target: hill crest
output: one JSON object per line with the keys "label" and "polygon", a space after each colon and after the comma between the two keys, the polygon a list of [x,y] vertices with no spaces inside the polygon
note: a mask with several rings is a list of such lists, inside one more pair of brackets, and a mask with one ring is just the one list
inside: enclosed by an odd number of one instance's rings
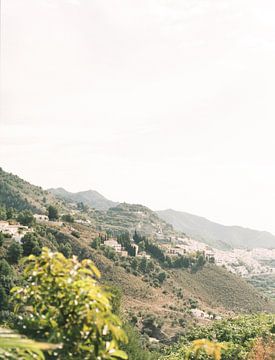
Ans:
{"label": "hill crest", "polygon": [[82,202],[83,204],[96,209],[96,210],[107,211],[109,208],[114,207],[120,203],[118,203],[110,200],[106,198],[101,194],[98,192],[94,190],[89,190],[77,192],[70,192],[65,189],[61,187],[57,188],[53,188],[47,190],[58,198],[65,201],[74,203],[78,203]]}

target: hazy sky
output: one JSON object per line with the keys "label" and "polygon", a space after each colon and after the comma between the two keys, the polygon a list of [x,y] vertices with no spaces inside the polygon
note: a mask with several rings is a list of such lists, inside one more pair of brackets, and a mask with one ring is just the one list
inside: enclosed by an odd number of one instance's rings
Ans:
{"label": "hazy sky", "polygon": [[45,188],[62,186],[71,191],[95,189],[113,200],[142,203],[154,209],[173,208],[204,216],[226,224],[236,224],[275,231],[275,0],[23,0],[2,0],[2,55],[0,145],[0,163],[3,168]]}

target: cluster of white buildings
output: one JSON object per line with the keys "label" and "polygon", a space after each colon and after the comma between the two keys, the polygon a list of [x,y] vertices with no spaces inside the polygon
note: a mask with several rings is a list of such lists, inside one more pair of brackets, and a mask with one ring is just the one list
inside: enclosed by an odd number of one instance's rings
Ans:
{"label": "cluster of white buildings", "polygon": [[246,276],[264,274],[269,274],[275,271],[274,269],[266,265],[263,265],[262,261],[275,259],[275,250],[263,249],[255,249],[251,250],[241,249],[235,249],[231,251],[227,251],[215,250],[215,254],[216,264],[221,266],[225,266],[228,270],[232,272],[245,277]]}
{"label": "cluster of white buildings", "polygon": [[128,256],[128,252],[122,247],[123,246],[116,241],[118,240],[112,239],[107,239],[109,240],[105,240],[104,243],[105,246],[108,246],[114,249],[116,253],[123,257],[127,257]]}
{"label": "cluster of white buildings", "polygon": [[162,244],[162,248],[164,249],[166,253],[172,256],[175,255],[175,256],[199,252],[204,252],[206,257],[214,257],[214,251],[208,246],[207,245],[197,241],[193,240],[190,238],[184,237],[186,238],[176,237],[171,237],[168,243],[164,244]]}
{"label": "cluster of white buildings", "polygon": [[[108,246],[115,250],[116,253],[123,257],[128,257],[128,253],[116,239],[109,239],[104,241],[104,245],[107,246]],[[145,252],[139,252],[139,246],[132,241],[131,244],[131,245],[135,250],[135,256],[138,257],[144,257],[148,259],[152,258]]]}
{"label": "cluster of white buildings", "polygon": [[21,224],[14,224],[10,223],[7,221],[0,221],[0,232],[1,232],[10,236],[11,238],[20,243],[22,238],[26,233],[30,231],[30,230],[28,227],[20,225]]}
{"label": "cluster of white buildings", "polygon": [[225,266],[230,271],[244,277],[254,275],[275,273],[275,269],[267,265],[263,265],[263,261],[275,260],[275,249],[269,249],[257,248],[252,250],[242,249],[234,249],[230,251],[225,251],[212,248],[201,242],[188,238],[172,237],[167,243],[162,245],[162,247],[166,252],[168,254],[172,256],[194,253],[198,251],[203,252],[207,258],[215,258],[215,263],[219,266]]}

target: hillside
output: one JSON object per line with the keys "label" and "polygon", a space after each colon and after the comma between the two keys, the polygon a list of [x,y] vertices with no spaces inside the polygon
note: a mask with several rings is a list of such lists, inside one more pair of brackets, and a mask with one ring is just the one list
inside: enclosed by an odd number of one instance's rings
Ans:
{"label": "hillside", "polygon": [[119,204],[117,203],[107,199],[102,195],[96,191],[92,190],[85,191],[73,193],[69,192],[62,188],[57,188],[55,189],[53,188],[48,190],[51,193],[58,198],[72,203],[81,203],[81,202],[85,205],[95,209],[104,211],[109,209],[110,208],[115,206]]}
{"label": "hillside", "polygon": [[[223,268],[208,264],[198,271],[193,273],[186,269],[167,269],[153,259],[149,261],[155,272],[141,273],[133,267],[131,258],[126,259],[116,256],[109,258],[103,249],[96,250],[90,247],[91,240],[97,236],[95,229],[89,226],[77,224],[71,224],[59,225],[51,222],[43,225],[43,231],[39,225],[38,230],[41,235],[40,240],[44,245],[60,251],[60,245],[70,244],[73,253],[80,258],[91,258],[101,271],[103,283],[121,290],[122,294],[122,310],[126,318],[135,322],[140,332],[146,331],[145,323],[151,319],[160,324],[161,328],[157,331],[152,324],[152,336],[157,338],[161,341],[169,341],[194,323],[211,321],[191,314],[193,310],[203,312],[207,318],[208,313],[218,316],[225,317],[231,314],[270,311],[275,312],[275,305],[259,293],[244,280],[228,272]],[[167,279],[160,285],[154,285],[155,274],[161,271],[166,271]],[[77,232],[77,237],[72,235]]]}
{"label": "hillside", "polygon": [[168,237],[170,235],[175,233],[172,226],[168,224],[163,220],[159,218],[157,214],[148,208],[142,205],[136,204],[132,204],[122,203],[117,206],[111,208],[105,213],[97,213],[99,212],[90,213],[90,216],[95,218],[97,223],[101,225],[102,228],[106,230],[123,231],[128,231],[133,232],[136,230],[143,233],[147,235],[162,237]]}
{"label": "hillside", "polygon": [[[174,233],[172,226],[163,221],[151,210],[141,205],[120,204],[106,211],[102,211],[90,209],[82,211],[71,209],[76,220],[80,218],[87,219],[81,223],[73,222],[56,222],[46,221],[33,226],[33,237],[29,246],[37,252],[44,245],[54,250],[63,252],[66,256],[77,255],[80,259],[91,258],[101,270],[103,283],[122,290],[122,310],[126,318],[133,322],[141,333],[154,337],[164,342],[172,339],[194,323],[211,321],[209,314],[224,317],[231,313],[249,312],[275,311],[275,304],[263,296],[244,280],[220,267],[207,263],[194,270],[190,268],[169,268],[165,263],[158,260],[148,253],[149,260],[144,257],[121,257],[110,248],[102,243],[94,247],[93,242],[106,237],[111,232],[113,237],[123,232],[137,230],[147,234],[155,242]],[[1,204],[14,207],[18,210],[25,208],[35,211],[44,211],[46,204],[52,203],[63,206],[53,195],[24,181],[16,176],[1,171]],[[8,259],[7,254],[12,240],[7,238],[0,249],[0,257]]]}
{"label": "hillside", "polygon": [[227,226],[216,223],[202,217],[183,212],[167,209],[169,210],[156,211],[160,218],[171,224],[176,230],[184,232],[188,235],[197,240],[219,249],[224,249],[241,248],[252,249],[257,247],[268,248],[275,248],[275,236],[268,232],[254,230],[237,226]]}
{"label": "hillside", "polygon": [[24,210],[30,210],[34,212],[41,213],[45,213],[48,204],[52,204],[56,205],[62,209],[62,204],[51,194],[40,187],[31,184],[17,176],[6,172],[0,167],[0,206],[4,206],[8,208],[13,208],[19,211]]}

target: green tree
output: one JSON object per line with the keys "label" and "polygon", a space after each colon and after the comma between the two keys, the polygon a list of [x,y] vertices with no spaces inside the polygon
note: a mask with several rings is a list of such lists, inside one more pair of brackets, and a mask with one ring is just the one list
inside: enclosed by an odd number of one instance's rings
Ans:
{"label": "green tree", "polygon": [[22,248],[20,244],[16,242],[12,242],[12,243],[8,248],[7,253],[7,257],[8,261],[12,264],[18,263],[22,255]]}
{"label": "green tree", "polygon": [[8,295],[7,295],[5,290],[3,286],[0,283],[0,310],[6,310],[8,306]]}
{"label": "green tree", "polygon": [[6,213],[6,209],[4,207],[0,207],[0,220],[6,220],[7,218]]}
{"label": "green tree", "polygon": [[0,246],[2,246],[4,242],[5,237],[3,233],[1,231],[0,234]]}
{"label": "green tree", "polygon": [[146,258],[147,257],[142,257],[142,258],[139,265],[140,270],[145,273],[147,270],[148,262]]}
{"label": "green tree", "polygon": [[83,212],[84,212],[88,211],[89,207],[82,202],[78,202],[77,205],[77,209]]}
{"label": "green tree", "polygon": [[54,221],[58,220],[59,216],[58,213],[58,209],[55,207],[51,205],[48,208],[48,216],[50,221]]}
{"label": "green tree", "polygon": [[133,270],[137,270],[138,266],[138,262],[136,258],[134,257],[131,262],[131,266]]}
{"label": "green tree", "polygon": [[28,226],[30,227],[34,225],[35,223],[35,219],[32,213],[33,212],[31,212],[27,210],[23,210],[25,211],[21,211],[17,217],[17,221],[22,225],[24,226]]}
{"label": "green tree", "polygon": [[93,240],[90,245],[93,249],[99,249],[101,244],[101,239],[99,238],[97,238]]}
{"label": "green tree", "polygon": [[129,324],[126,324],[124,328],[127,334],[128,339],[128,343],[122,346],[122,348],[128,355],[130,360],[151,360],[155,359],[156,360],[158,359],[157,354],[155,355],[147,350],[143,348],[143,344],[142,343],[140,334],[134,327]]}
{"label": "green tree", "polygon": [[6,219],[9,220],[14,218],[15,216],[15,210],[12,208],[8,208],[6,211]]}
{"label": "green tree", "polygon": [[163,283],[165,280],[167,276],[165,272],[160,272],[157,277],[160,283]]}
{"label": "green tree", "polygon": [[59,246],[59,250],[66,258],[70,258],[71,257],[73,253],[71,245],[68,243],[64,244],[62,244]]}
{"label": "green tree", "polygon": [[22,240],[23,255],[26,256],[31,255],[29,254],[39,255],[41,251],[41,248],[39,240],[36,234],[37,233],[33,233],[29,232],[30,233],[25,234]]}
{"label": "green tree", "polygon": [[0,277],[5,276],[11,276],[13,273],[12,269],[8,262],[4,259],[1,259],[0,262]]}
{"label": "green tree", "polygon": [[44,248],[40,257],[30,256],[26,261],[26,267],[24,273],[24,278],[28,282],[28,286],[13,289],[13,299],[19,311],[23,311],[26,306],[29,310],[22,319],[18,318],[18,323],[21,330],[43,339],[49,339],[54,343],[63,343],[63,348],[57,351],[57,359],[72,359],[76,360],[95,359],[126,359],[127,355],[119,349],[119,343],[128,340],[121,327],[122,323],[117,316],[113,314],[110,301],[111,295],[102,289],[97,280],[101,274],[89,259],[79,262],[76,258],[66,259],[61,253],[53,253]]}
{"label": "green tree", "polygon": [[69,214],[66,214],[62,216],[62,220],[65,222],[73,223],[74,222],[74,218],[73,216]]}

